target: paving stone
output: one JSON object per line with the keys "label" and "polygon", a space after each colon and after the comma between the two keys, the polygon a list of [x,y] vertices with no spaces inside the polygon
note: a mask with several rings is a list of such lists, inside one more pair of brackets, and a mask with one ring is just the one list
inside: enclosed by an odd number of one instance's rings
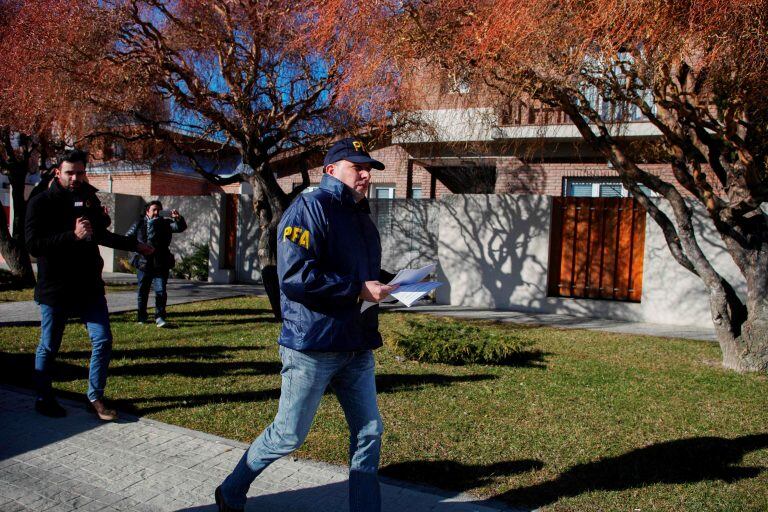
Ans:
{"label": "paving stone", "polygon": [[[78,404],[62,400],[69,413],[67,417],[50,421],[37,415],[29,405],[32,398],[28,392],[0,385],[0,439],[14,440],[3,446],[4,459],[0,463],[0,511],[68,512],[75,510],[86,512],[147,512],[191,510],[198,512],[212,510],[214,489],[236,464],[247,445],[194,431],[143,419],[106,424],[98,422]],[[254,482],[249,494],[249,508],[266,512],[285,511],[307,512],[347,510],[347,469],[311,461],[283,458],[272,465]],[[499,506],[495,508],[465,495],[450,496],[440,492],[432,494],[426,489],[388,480],[382,487],[384,510],[391,512],[411,511],[486,512],[493,510],[513,510]]]}

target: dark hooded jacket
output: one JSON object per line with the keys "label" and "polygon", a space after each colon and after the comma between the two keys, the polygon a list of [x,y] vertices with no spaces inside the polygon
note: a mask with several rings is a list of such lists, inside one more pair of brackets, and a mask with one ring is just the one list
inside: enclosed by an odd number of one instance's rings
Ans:
{"label": "dark hooded jacket", "polygon": [[[61,186],[58,179],[54,179],[46,190],[32,197],[27,207],[25,226],[26,245],[31,255],[37,257],[38,273],[34,299],[39,303],[54,306],[95,299],[104,295],[104,283],[102,279],[103,261],[99,252],[99,245],[130,251],[136,250],[136,241],[106,230],[111,221],[96,195],[97,189],[84,182],[76,193]],[[78,217],[87,217],[93,229],[93,235],[90,240],[78,240],[73,230]]]}
{"label": "dark hooded jacket", "polygon": [[187,223],[181,215],[177,220],[160,217],[149,220],[145,214],[131,226],[125,236],[132,238],[152,246],[156,250],[152,255],[146,256],[136,252],[132,257],[131,264],[138,269],[144,271],[166,271],[174,266],[174,258],[170,250],[170,245],[173,233],[180,233],[187,229]]}

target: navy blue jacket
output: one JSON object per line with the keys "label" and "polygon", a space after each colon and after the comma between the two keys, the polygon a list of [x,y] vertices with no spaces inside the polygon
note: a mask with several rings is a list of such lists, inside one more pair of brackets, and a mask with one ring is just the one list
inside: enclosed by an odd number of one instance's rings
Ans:
{"label": "navy blue jacket", "polygon": [[359,297],[364,281],[382,279],[381,262],[381,246],[378,231],[370,216],[370,210],[366,198],[356,204],[351,190],[331,175],[324,175],[319,188],[309,193],[300,195],[284,213],[278,232],[278,271],[283,324],[278,343],[289,348],[304,351],[353,351],[374,349],[383,345],[378,329],[378,306],[371,307],[361,314]]}

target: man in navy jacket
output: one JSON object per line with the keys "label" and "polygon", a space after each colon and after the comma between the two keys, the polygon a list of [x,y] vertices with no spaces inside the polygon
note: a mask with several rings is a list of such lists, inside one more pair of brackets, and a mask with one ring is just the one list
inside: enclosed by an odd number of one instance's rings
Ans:
{"label": "man in navy jacket", "polygon": [[376,400],[373,350],[383,345],[378,329],[378,305],[360,313],[361,300],[379,302],[396,288],[382,283],[393,276],[381,271],[381,246],[378,232],[370,217],[370,210],[366,199],[371,169],[383,169],[385,165],[369,156],[361,140],[343,139],[332,146],[324,161],[324,176],[318,189],[299,196],[284,214],[278,233],[278,270],[283,327],[278,340],[283,367],[279,408],[275,419],[252,444],[233,471],[217,489],[215,498],[220,511],[237,511],[243,509],[250,484],[271,462],[294,451],[303,444],[326,387],[332,386],[344,411],[350,430],[350,469],[349,500],[351,512],[379,511],[381,507],[377,473],[383,427]]}

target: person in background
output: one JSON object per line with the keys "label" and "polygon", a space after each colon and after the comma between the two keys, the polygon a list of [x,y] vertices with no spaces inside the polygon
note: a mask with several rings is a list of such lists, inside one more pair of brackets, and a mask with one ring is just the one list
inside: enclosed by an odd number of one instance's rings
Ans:
{"label": "person in background", "polygon": [[170,218],[162,216],[163,208],[160,201],[154,200],[146,204],[144,214],[131,227],[125,235],[154,248],[154,254],[147,256],[137,252],[130,261],[137,270],[137,279],[138,283],[137,300],[138,306],[137,321],[145,324],[148,320],[147,306],[150,288],[154,286],[155,294],[155,322],[158,327],[166,327],[167,283],[170,271],[175,266],[175,259],[170,250],[170,246],[173,234],[185,231],[187,227],[186,221],[176,209],[170,210]]}
{"label": "person in background", "polygon": [[86,169],[88,156],[86,152],[75,149],[66,152],[57,162],[50,186],[30,199],[25,220],[25,236],[29,253],[37,258],[38,276],[34,297],[41,309],[41,336],[35,358],[35,382],[37,394],[35,408],[39,414],[51,417],[63,417],[67,412],[56,400],[53,393],[51,373],[62,339],[67,319],[79,316],[87,329],[92,346],[87,396],[94,411],[100,419],[107,421],[117,419],[117,413],[104,404],[104,391],[111,354],[112,338],[104,285],[102,278],[103,261],[99,252],[99,245],[151,255],[153,248],[132,238],[117,235],[107,230],[111,220],[96,195],[97,190],[88,183]]}

